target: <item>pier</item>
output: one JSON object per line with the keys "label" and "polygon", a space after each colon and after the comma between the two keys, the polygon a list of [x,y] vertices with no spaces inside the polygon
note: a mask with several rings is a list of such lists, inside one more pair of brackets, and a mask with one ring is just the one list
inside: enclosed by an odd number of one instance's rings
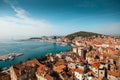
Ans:
{"label": "pier", "polygon": [[23,55],[22,53],[10,53],[2,56],[0,56],[0,60],[4,61],[5,60],[11,60],[15,57]]}

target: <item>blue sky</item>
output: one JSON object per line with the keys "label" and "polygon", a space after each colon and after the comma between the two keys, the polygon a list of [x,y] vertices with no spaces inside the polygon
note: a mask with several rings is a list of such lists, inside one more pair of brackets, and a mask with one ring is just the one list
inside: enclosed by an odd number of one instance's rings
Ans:
{"label": "blue sky", "polygon": [[0,34],[1,38],[24,38],[29,37],[38,36],[49,35],[47,36],[54,35],[64,35],[79,31],[85,31],[101,33],[106,34],[120,34],[120,0],[0,0],[0,25],[1,23],[0,30]]}

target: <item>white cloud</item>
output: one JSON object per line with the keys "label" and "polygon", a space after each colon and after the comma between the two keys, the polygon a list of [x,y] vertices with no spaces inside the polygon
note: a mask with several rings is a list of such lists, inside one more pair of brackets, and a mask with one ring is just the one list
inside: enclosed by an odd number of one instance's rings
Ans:
{"label": "white cloud", "polygon": [[16,14],[16,16],[4,16],[0,17],[0,38],[16,38],[23,37],[21,38],[26,37],[36,36],[49,35],[54,35],[56,32],[57,34],[57,32],[54,26],[46,21],[44,20],[33,19],[33,18],[27,16],[26,13],[28,13],[28,12],[21,8],[15,6],[7,0],[6,2],[9,4],[10,4],[11,8],[13,9]]}
{"label": "white cloud", "polygon": [[2,38],[15,38],[15,37],[17,38],[22,36],[23,37],[29,36],[27,37],[34,36],[49,35],[53,35],[54,32],[55,34],[55,30],[53,26],[52,28],[52,25],[46,22],[38,20],[28,19],[27,20],[19,19],[15,17],[0,17],[0,36],[2,36]]}
{"label": "white cloud", "polygon": [[23,9],[18,7],[16,7],[12,5],[11,6],[14,10],[16,12],[16,16],[20,18],[27,18],[26,13],[27,12]]}
{"label": "white cloud", "polygon": [[15,13],[16,11],[16,16],[20,18],[25,18],[23,19],[27,18],[27,17],[26,13],[28,12],[23,9],[19,7],[14,6],[12,2],[9,0],[3,0],[10,5],[10,6],[14,11]]}

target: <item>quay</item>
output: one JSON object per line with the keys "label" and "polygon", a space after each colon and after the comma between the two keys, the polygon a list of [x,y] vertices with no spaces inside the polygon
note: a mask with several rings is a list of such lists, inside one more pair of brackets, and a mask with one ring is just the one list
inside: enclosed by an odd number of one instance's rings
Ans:
{"label": "quay", "polygon": [[11,60],[15,57],[23,55],[22,53],[10,53],[2,56],[0,56],[0,60],[4,61],[5,60]]}

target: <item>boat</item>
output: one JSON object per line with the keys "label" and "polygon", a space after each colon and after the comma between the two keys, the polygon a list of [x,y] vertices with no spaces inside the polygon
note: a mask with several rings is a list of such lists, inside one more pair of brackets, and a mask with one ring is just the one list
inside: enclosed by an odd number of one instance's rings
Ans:
{"label": "boat", "polygon": [[66,46],[68,44],[63,42],[59,45],[64,46]]}

